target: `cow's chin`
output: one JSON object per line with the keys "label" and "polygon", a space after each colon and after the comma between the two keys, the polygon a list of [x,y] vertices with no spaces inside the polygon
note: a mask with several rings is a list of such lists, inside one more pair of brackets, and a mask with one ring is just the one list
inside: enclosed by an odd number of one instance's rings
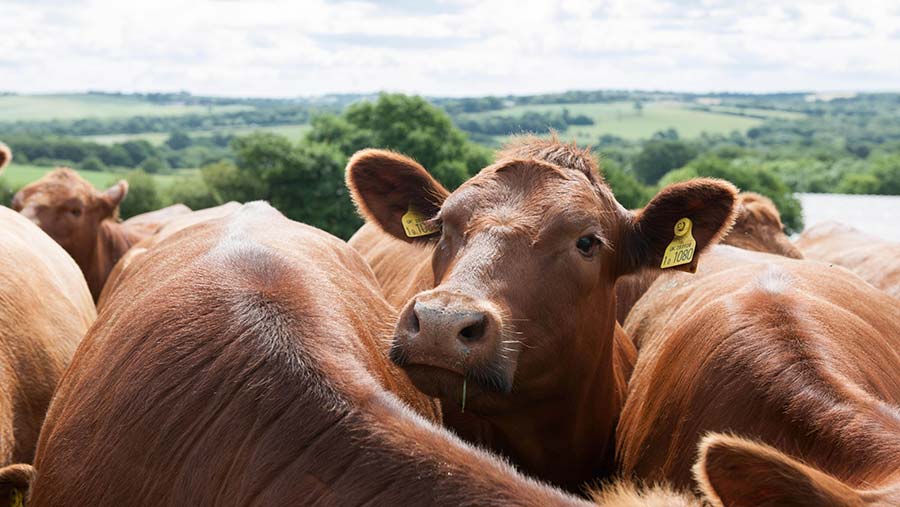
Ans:
{"label": "cow's chin", "polygon": [[511,384],[502,373],[494,369],[475,370],[464,375],[458,372],[436,366],[417,364],[406,364],[403,368],[416,388],[427,395],[440,399],[443,404],[462,407],[464,395],[466,407],[476,410],[481,405],[506,396],[511,392]]}

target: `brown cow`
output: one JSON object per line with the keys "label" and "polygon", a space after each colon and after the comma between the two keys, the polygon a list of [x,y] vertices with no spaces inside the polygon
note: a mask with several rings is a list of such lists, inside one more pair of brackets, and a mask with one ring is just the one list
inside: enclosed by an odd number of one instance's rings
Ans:
{"label": "brown cow", "polygon": [[141,231],[145,235],[154,234],[171,221],[179,217],[192,213],[192,210],[184,204],[179,203],[168,206],[164,208],[136,215],[122,222],[123,227]]}
{"label": "brown cow", "polygon": [[[171,236],[138,258],[81,346],[54,399],[39,442],[29,506],[134,505],[577,505],[584,502],[524,477],[496,458],[469,446],[411,411],[393,392],[425,409],[429,403],[385,357],[389,345],[384,324],[397,314],[380,294],[375,277],[360,256],[343,242],[317,229],[290,221],[264,203],[250,203],[227,217],[203,222]],[[656,505],[688,505],[689,500],[654,491]],[[627,491],[615,505],[642,505],[648,499]]]}
{"label": "brown cow", "polygon": [[[78,343],[96,316],[93,303],[82,275],[75,263],[51,238],[22,216],[5,207],[0,207],[0,466],[15,462],[31,462],[41,425],[56,384],[70,361]],[[6,498],[5,491],[0,491],[0,498]]]}
{"label": "brown cow", "polygon": [[[384,231],[379,238],[370,225],[350,242],[373,264],[389,300],[397,304],[411,293],[397,323],[391,357],[425,393],[441,399],[445,423],[464,437],[508,456],[529,473],[574,491],[585,482],[613,473],[613,434],[635,355],[633,345],[615,321],[615,278],[647,266],[659,267],[677,221],[686,216],[692,220],[697,249],[701,250],[731,223],[736,191],[731,184],[715,180],[696,180],[666,188],[639,214],[628,212],[614,198],[589,153],[553,140],[526,139],[502,152],[497,161],[450,194],[417,163],[401,155],[379,150],[357,152],[348,165],[347,184],[364,217]],[[415,213],[434,220],[420,224],[414,234],[441,227],[440,234],[408,238],[401,220],[419,221]]]}
{"label": "brown cow", "polygon": [[[690,280],[676,273],[661,276],[629,314],[625,329],[641,346],[617,432],[617,454],[626,477],[633,475],[648,481],[667,480],[679,487],[689,487],[694,450],[706,432],[729,432],[764,442],[846,483],[848,487],[868,489],[900,482],[900,303],[840,267],[720,246],[705,254],[700,271]],[[706,464],[707,473],[728,475],[766,491],[759,474],[752,477]],[[776,503],[780,505],[839,505],[813,501],[809,503]],[[769,474],[774,481],[781,467],[775,465]],[[727,505],[758,505],[747,501]]]}
{"label": "brown cow", "polygon": [[115,264],[128,249],[148,234],[143,227],[129,228],[117,222],[119,205],[128,192],[128,183],[123,179],[104,192],[100,192],[70,168],[58,168],[20,190],[14,197],[12,207],[38,225],[70,254],[81,268],[95,302],[98,297],[109,273]]}
{"label": "brown cow", "polygon": [[900,243],[891,242],[863,232],[847,225],[834,222],[824,222],[805,230],[798,239],[796,244],[809,258],[841,265],[851,270],[868,282],[900,300]]}
{"label": "brown cow", "polygon": [[734,224],[729,232],[722,239],[719,243],[733,246],[747,250],[770,253],[796,259],[802,259],[803,255],[785,233],[779,212],[774,204],[769,198],[753,192],[741,192],[738,196],[738,203],[737,212]]}
{"label": "brown cow", "polygon": [[[153,233],[128,250],[111,271],[104,285],[97,303],[97,308],[102,309],[112,293],[118,285],[123,274],[135,259],[166,238],[185,228],[210,219],[224,217],[241,208],[241,204],[232,201],[215,207],[192,211],[185,206],[187,213],[179,212],[175,216],[167,215],[160,221],[156,221],[159,225],[153,229]],[[134,218],[150,215],[159,212],[151,212],[143,215],[139,215]],[[175,206],[170,206],[167,210]]]}
{"label": "brown cow", "polygon": [[[718,243],[733,246],[752,251],[765,252],[797,259],[803,258],[802,254],[794,245],[785,233],[778,210],[769,198],[753,192],[741,192],[738,196],[738,205],[734,224],[728,233]],[[616,286],[617,298],[617,320],[623,324],[631,309],[661,273],[659,270],[648,270],[622,277],[618,281]]]}

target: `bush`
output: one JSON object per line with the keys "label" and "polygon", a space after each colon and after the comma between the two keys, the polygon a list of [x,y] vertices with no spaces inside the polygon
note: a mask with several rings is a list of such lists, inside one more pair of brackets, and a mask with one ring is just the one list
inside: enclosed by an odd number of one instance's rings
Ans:
{"label": "bush", "polygon": [[80,166],[80,170],[87,171],[102,172],[108,169],[106,165],[99,158],[95,156],[90,156],[83,161]]}
{"label": "bush", "polygon": [[[152,176],[140,170],[135,170],[126,174],[124,179],[128,180],[129,188],[127,195],[120,205],[120,215],[124,218],[129,218],[135,215],[146,212],[156,210],[162,207],[162,203],[156,183]],[[109,185],[114,184],[116,180],[112,180]]]}
{"label": "bush", "polygon": [[191,176],[177,179],[162,192],[162,201],[167,205],[175,204],[179,203],[184,204],[194,210],[197,210],[216,206],[223,203],[216,195],[214,191],[208,186],[202,176]]}
{"label": "bush", "polygon": [[167,163],[163,160],[159,158],[154,156],[146,159],[141,163],[139,167],[145,172],[155,174],[163,171],[168,168]]}

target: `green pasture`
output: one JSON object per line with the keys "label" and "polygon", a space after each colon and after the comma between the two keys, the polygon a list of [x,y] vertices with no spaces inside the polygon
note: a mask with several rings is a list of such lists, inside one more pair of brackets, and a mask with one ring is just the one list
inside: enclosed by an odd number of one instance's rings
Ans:
{"label": "green pasture", "polygon": [[[764,120],[721,113],[701,111],[690,109],[688,104],[677,102],[660,102],[644,103],[641,111],[635,110],[633,102],[605,103],[546,104],[516,106],[501,110],[466,114],[462,118],[474,118],[495,115],[519,115],[527,111],[546,112],[560,112],[566,107],[573,116],[583,114],[592,118],[596,124],[583,126],[570,126],[561,136],[565,138],[594,143],[601,135],[613,135],[632,140],[648,138],[657,132],[671,128],[676,129],[681,137],[688,138],[696,137],[705,132],[713,134],[727,134],[734,130],[743,131],[761,124]],[[498,141],[502,141],[503,137],[497,137]]]}
{"label": "green pasture", "polygon": [[[0,187],[4,183],[11,188],[17,189],[40,178],[45,174],[53,170],[53,167],[39,166],[24,164],[18,164],[13,161],[3,172],[0,176]],[[123,179],[126,171],[79,171],[77,173],[99,189],[105,189],[119,179]],[[152,175],[160,186],[170,185],[180,177],[196,173],[197,169],[181,169],[169,174],[160,174]]]}
{"label": "green pasture", "polygon": [[[290,124],[274,126],[259,126],[235,128],[228,128],[209,130],[194,130],[186,132],[193,138],[209,137],[218,134],[242,135],[258,131],[269,132],[285,136],[294,141],[300,139],[310,128],[310,124]],[[150,132],[145,133],[81,136],[81,139],[107,145],[134,140],[145,140],[154,145],[160,145],[169,137],[170,133]]]}
{"label": "green pasture", "polygon": [[253,109],[253,107],[240,105],[212,106],[172,104],[156,104],[137,97],[81,94],[57,94],[53,95],[16,95],[0,96],[0,109],[3,113],[2,121],[41,121],[57,119],[64,120],[87,118],[124,118],[136,116],[175,116],[193,113],[211,113],[234,112]]}

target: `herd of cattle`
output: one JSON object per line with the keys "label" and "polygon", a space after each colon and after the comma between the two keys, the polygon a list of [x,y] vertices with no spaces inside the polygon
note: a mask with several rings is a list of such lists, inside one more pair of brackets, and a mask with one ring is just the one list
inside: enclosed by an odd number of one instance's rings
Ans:
{"label": "herd of cattle", "polygon": [[[849,506],[900,506],[900,246],[837,224],[821,224],[791,242],[771,201],[720,180],[699,179],[663,188],[643,210],[625,210],[615,199],[589,152],[554,140],[522,138],[498,153],[496,162],[450,193],[414,160],[392,152],[365,149],[349,160],[346,183],[366,223],[348,243],[285,217],[265,203],[229,204],[195,212],[181,204],[119,222],[117,209],[129,190],[124,180],[101,193],[70,169],[58,169],[16,193],[10,208],[0,210],[0,505],[362,505]],[[0,171],[13,155],[0,143]]]}

